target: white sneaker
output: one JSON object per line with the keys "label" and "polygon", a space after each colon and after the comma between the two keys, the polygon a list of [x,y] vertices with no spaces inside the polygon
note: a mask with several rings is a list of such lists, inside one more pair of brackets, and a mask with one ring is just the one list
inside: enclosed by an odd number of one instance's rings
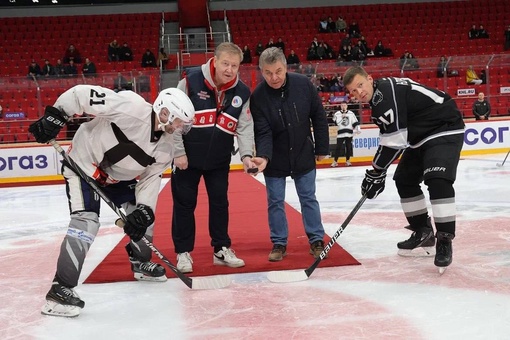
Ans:
{"label": "white sneaker", "polygon": [[192,258],[188,251],[183,253],[181,253],[177,254],[177,269],[183,273],[189,273],[193,272],[192,264],[193,262]]}
{"label": "white sneaker", "polygon": [[235,268],[239,267],[243,267],[246,263],[241,259],[237,258],[234,251],[230,248],[222,247],[222,250],[219,251],[213,254],[213,264],[216,265],[222,265]]}
{"label": "white sneaker", "polygon": [[350,161],[346,161],[346,166],[351,166],[352,165]]}
{"label": "white sneaker", "polygon": [[333,161],[331,165],[331,167],[337,167],[338,165],[339,164],[335,161]]}

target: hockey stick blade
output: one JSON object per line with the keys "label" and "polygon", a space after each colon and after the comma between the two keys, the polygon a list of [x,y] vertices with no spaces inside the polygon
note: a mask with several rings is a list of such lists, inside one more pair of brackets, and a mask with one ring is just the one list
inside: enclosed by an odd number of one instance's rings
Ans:
{"label": "hockey stick blade", "polygon": [[[191,289],[195,290],[208,289],[214,289],[227,287],[231,281],[229,277],[211,277],[195,279],[195,280],[188,277],[178,270],[176,266],[171,263],[146,237],[142,237],[143,242],[163,261],[173,273]],[[103,191],[96,182],[83,171],[55,140],[51,140],[49,143],[59,152],[68,165],[74,171],[85,181],[120,218],[115,224],[120,227],[123,227],[126,217],[124,213]]]}
{"label": "hockey stick blade", "polygon": [[361,207],[367,198],[364,194],[350,213],[346,219],[335,233],[318,257],[311,266],[304,270],[300,271],[272,271],[267,273],[267,277],[269,281],[277,283],[286,283],[302,281],[307,280],[323,259],[326,258],[327,254],[331,249],[336,242],[336,241],[343,232],[354,216]]}

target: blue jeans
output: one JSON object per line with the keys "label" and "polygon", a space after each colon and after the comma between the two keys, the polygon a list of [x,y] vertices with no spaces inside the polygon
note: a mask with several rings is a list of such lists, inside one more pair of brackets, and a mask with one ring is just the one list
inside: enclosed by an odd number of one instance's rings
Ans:
{"label": "blue jeans", "polygon": [[[300,201],[302,218],[305,230],[310,244],[319,240],[323,240],[324,234],[324,229],[322,224],[319,204],[315,196],[316,186],[315,182],[316,178],[316,171],[315,169],[305,174],[294,178],[295,187]],[[286,177],[265,177],[268,206],[268,216],[270,231],[270,238],[273,244],[287,245],[288,233],[288,223],[285,211],[285,199]]]}

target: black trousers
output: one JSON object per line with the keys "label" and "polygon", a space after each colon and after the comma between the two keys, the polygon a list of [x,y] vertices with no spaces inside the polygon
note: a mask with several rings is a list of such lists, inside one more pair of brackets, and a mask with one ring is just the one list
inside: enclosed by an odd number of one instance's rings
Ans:
{"label": "black trousers", "polygon": [[231,240],[228,234],[229,213],[228,190],[228,183],[229,165],[224,166],[226,167],[210,170],[204,170],[193,168],[189,168],[185,170],[176,169],[171,178],[171,185],[173,200],[172,237],[176,253],[190,252],[194,249],[196,229],[195,218],[195,210],[197,203],[199,182],[203,176],[209,201],[209,234],[211,238],[211,246],[218,248],[231,246]]}
{"label": "black trousers", "polygon": [[337,138],[337,142],[334,155],[334,159],[335,163],[337,161],[339,157],[346,157],[346,160],[349,160],[352,155],[353,157],[353,147],[352,142],[353,138],[351,137],[344,137],[342,138]]}

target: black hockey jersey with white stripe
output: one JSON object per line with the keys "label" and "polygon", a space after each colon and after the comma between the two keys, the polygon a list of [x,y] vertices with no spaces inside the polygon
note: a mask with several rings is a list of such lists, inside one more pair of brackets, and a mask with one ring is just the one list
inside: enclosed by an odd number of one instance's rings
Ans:
{"label": "black hockey jersey with white stripe", "polygon": [[372,109],[371,120],[380,128],[380,145],[373,163],[375,169],[386,169],[400,154],[406,147],[415,148],[419,147],[429,140],[447,135],[464,133],[464,124],[462,115],[452,97],[443,91],[422,85],[408,78],[401,78],[390,77],[379,79],[374,82],[374,93],[370,103]]}

